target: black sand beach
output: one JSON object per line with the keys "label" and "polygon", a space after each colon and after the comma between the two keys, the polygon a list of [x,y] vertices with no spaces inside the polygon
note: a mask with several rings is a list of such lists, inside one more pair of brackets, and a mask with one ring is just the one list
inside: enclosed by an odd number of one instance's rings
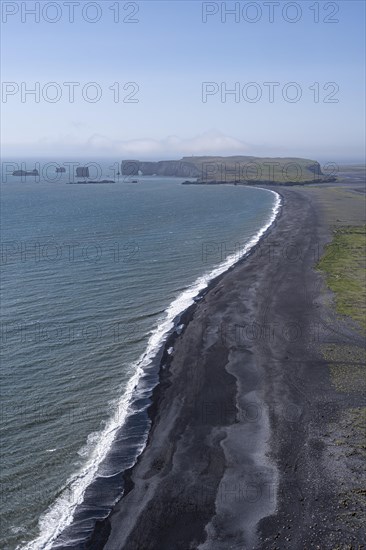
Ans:
{"label": "black sand beach", "polygon": [[[331,294],[326,288],[324,275],[314,268],[332,234],[332,224],[319,197],[324,192],[314,188],[280,188],[284,206],[274,225],[251,255],[222,277],[186,316],[184,332],[174,340],[174,354],[167,367],[161,369],[161,383],[155,391],[150,413],[153,421],[148,444],[135,466],[126,475],[126,492],[109,517],[97,527],[87,548],[114,550],[179,550],[362,548],[366,539],[365,516],[366,482],[362,461],[364,457],[358,425],[351,412],[365,407],[364,375],[354,389],[340,392],[332,382],[329,365],[322,351],[324,344],[335,343],[355,350],[362,349],[365,340],[352,321],[338,318],[333,309]],[[351,355],[350,364],[358,363]]]}

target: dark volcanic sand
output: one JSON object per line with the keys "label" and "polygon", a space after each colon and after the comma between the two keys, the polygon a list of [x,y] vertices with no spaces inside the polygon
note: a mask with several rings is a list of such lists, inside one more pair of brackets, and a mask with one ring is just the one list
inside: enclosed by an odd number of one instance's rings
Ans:
{"label": "dark volcanic sand", "polygon": [[[126,493],[107,520],[99,528],[88,548],[115,550],[213,550],[347,548],[359,548],[366,535],[364,527],[345,527],[337,515],[339,476],[333,463],[324,459],[324,432],[329,421],[339,419],[343,407],[350,407],[349,396],[341,396],[331,387],[328,368],[320,353],[320,342],[328,341],[359,345],[363,339],[350,327],[337,325],[330,313],[322,275],[313,269],[325,243],[332,237],[314,197],[303,189],[280,189],[284,202],[281,215],[255,252],[223,277],[205,296],[193,312],[193,317],[174,344],[175,352],[168,371],[162,370],[160,388],[156,391],[152,411],[153,422],[147,447],[128,476]],[[352,406],[362,405],[362,395],[352,396]]]}

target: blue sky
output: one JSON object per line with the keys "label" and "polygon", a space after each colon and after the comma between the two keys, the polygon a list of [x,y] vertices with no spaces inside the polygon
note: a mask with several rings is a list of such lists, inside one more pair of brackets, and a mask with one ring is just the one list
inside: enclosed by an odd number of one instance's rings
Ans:
{"label": "blue sky", "polygon": [[[26,156],[106,156],[120,158],[176,158],[186,154],[243,154],[310,157],[325,161],[362,159],[364,150],[365,36],[364,32],[365,6],[364,1],[318,2],[271,2],[275,21],[270,22],[270,6],[264,2],[233,2],[167,1],[121,2],[113,1],[89,2],[81,0],[75,3],[73,24],[69,20],[69,2],[58,2],[57,12],[53,2],[40,1],[40,23],[22,9],[23,2],[2,2],[2,133],[3,155]],[[69,87],[64,82],[75,82],[75,101],[69,102]],[[223,21],[225,9],[233,9],[236,3],[240,11]],[[39,103],[25,91],[36,87],[40,89]],[[275,82],[273,103],[269,101],[269,82]],[[203,103],[202,90],[213,90]],[[37,9],[36,2],[26,2],[27,9]],[[119,3],[119,22],[114,22],[115,10]],[[96,92],[103,94],[98,102],[91,102]],[[225,95],[225,90],[236,89],[236,94]],[[261,95],[257,102],[251,102],[255,93]],[[93,24],[84,18],[101,18]],[[57,92],[60,101],[50,102]],[[115,94],[118,86],[120,93],[118,102]],[[297,93],[300,100],[291,103]],[[315,22],[317,8],[320,22]],[[126,102],[128,95],[136,102]],[[54,81],[58,86],[47,86]]]}

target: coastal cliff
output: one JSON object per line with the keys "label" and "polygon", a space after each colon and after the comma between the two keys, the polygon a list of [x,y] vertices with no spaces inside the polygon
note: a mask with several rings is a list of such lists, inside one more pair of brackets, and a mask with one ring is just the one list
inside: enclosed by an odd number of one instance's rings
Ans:
{"label": "coastal cliff", "polygon": [[317,161],[311,159],[297,158],[277,158],[246,156],[232,156],[228,157],[206,156],[195,157],[191,156],[176,160],[149,162],[137,160],[122,160],[121,169],[122,174],[126,176],[142,175],[147,176],[164,176],[190,178],[196,178],[195,182],[188,181],[184,183],[207,184],[222,184],[226,183],[245,184],[255,184],[259,183],[288,185],[314,183],[332,181],[336,179],[333,174],[324,175],[320,165]]}
{"label": "coastal cliff", "polygon": [[147,162],[136,160],[130,160],[122,161],[121,168],[122,175],[133,176],[140,174],[148,176],[154,176],[186,177],[197,178],[201,176],[201,170],[197,165],[184,157],[180,160],[175,160],[151,162]]}

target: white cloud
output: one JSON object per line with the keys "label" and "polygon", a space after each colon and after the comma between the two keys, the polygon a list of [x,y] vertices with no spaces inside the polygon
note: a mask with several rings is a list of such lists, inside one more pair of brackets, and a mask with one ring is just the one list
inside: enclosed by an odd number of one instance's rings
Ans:
{"label": "white cloud", "polygon": [[161,139],[146,138],[142,139],[122,140],[113,139],[101,134],[94,134],[86,140],[79,139],[72,133],[60,135],[53,139],[45,137],[31,144],[4,145],[4,154],[10,155],[16,152],[25,155],[54,155],[58,157],[64,155],[111,156],[130,157],[142,159],[147,158],[155,159],[178,158],[186,155],[245,154],[250,154],[248,144],[238,139],[228,136],[217,130],[211,130],[193,137],[184,138],[174,135]]}
{"label": "white cloud", "polygon": [[152,139],[120,140],[112,140],[104,136],[97,134],[93,135],[88,141],[88,145],[94,153],[100,152],[104,154],[108,152],[125,156],[143,157],[142,156],[154,157],[158,155],[165,156],[173,156],[178,157],[186,155],[213,154],[247,153],[249,149],[247,144],[235,138],[226,135],[216,130],[210,130],[200,135],[190,138],[184,139],[174,135],[160,140]]}

